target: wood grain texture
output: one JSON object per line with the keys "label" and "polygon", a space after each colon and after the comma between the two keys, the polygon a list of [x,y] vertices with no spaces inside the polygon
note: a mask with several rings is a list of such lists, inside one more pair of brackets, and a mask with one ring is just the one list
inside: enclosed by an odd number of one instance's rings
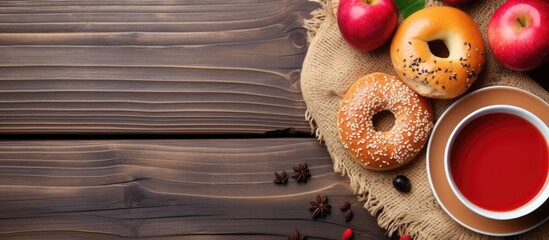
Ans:
{"label": "wood grain texture", "polygon": [[258,133],[289,128],[304,132],[311,130],[304,118],[305,107],[299,87],[300,68],[307,48],[303,21],[318,4],[306,0],[160,1],[99,0],[89,1],[0,1],[0,133],[187,133],[196,134],[219,133]]}
{"label": "wood grain texture", "polygon": [[[312,239],[339,239],[346,226],[355,229],[355,239],[383,239],[384,232],[351,193],[347,179],[333,173],[331,161],[324,148],[315,139],[305,138],[283,139],[149,140],[39,141],[0,141],[0,239],[113,239],[121,237],[156,237],[169,238],[188,237],[194,239],[284,239],[296,228]],[[312,176],[306,184],[298,184],[291,178],[286,186],[273,184],[274,171],[285,171],[292,175],[292,167],[303,162],[308,162]],[[310,202],[318,194],[326,194],[333,206],[331,214],[324,219],[313,220],[309,213]],[[343,214],[337,207],[344,201],[351,201],[354,218],[349,223],[345,223]]]}

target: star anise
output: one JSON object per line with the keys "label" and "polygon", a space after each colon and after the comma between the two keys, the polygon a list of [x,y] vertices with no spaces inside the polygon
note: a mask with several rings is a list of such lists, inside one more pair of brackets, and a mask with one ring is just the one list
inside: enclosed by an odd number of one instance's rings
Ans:
{"label": "star anise", "polygon": [[331,204],[328,204],[328,199],[326,195],[321,196],[317,194],[316,199],[316,201],[312,201],[310,202],[311,206],[309,210],[312,211],[312,218],[316,218],[320,217],[325,218],[325,215],[330,213]]}
{"label": "star anise", "polygon": [[279,184],[286,184],[288,180],[287,172],[283,171],[281,173],[275,172],[275,179],[273,181],[274,183]]}
{"label": "star anise", "polygon": [[303,163],[293,167],[294,173],[292,177],[296,179],[298,183],[299,182],[307,182],[308,177],[312,176],[311,175],[308,168],[307,163]]}
{"label": "star anise", "polygon": [[301,235],[299,231],[296,229],[295,229],[292,234],[288,238],[288,240],[305,240],[307,237],[305,235]]}

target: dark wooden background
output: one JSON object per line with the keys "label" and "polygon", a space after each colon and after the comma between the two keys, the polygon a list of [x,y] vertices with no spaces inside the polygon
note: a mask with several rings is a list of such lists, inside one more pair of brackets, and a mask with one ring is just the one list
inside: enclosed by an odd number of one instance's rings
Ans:
{"label": "dark wooden background", "polygon": [[[0,139],[0,219],[0,239],[114,239],[123,238],[202,239],[285,239],[296,228],[311,239],[340,239],[344,228],[351,227],[355,232],[355,239],[385,239],[385,231],[379,228],[348,187],[348,179],[333,173],[332,163],[326,150],[309,132],[311,127],[304,119],[305,106],[299,87],[300,70],[307,48],[303,21],[318,4],[304,0],[132,0],[95,0],[85,1],[63,0],[2,0],[0,4]],[[274,171],[286,170],[291,175],[293,166],[307,161],[313,176],[305,185],[292,180],[286,185],[274,185]],[[318,194],[326,194],[334,208],[328,218],[312,220],[308,204]],[[338,206],[344,201],[351,201],[354,218],[347,224]]]}
{"label": "dark wooden background", "polygon": [[[346,178],[333,173],[331,160],[326,150],[310,133],[310,126],[304,119],[305,107],[299,87],[300,70],[307,48],[303,21],[318,4],[304,0],[47,0],[0,0],[0,239],[107,239],[130,238],[193,239],[285,239],[296,228],[311,239],[340,239],[344,228],[351,227],[355,232],[355,239],[386,239],[385,233],[351,193]],[[286,185],[274,185],[274,170],[292,172],[292,167],[307,161],[313,176],[305,185],[292,180]],[[308,209],[317,194],[326,194],[334,208],[326,219],[312,219]],[[353,219],[347,223],[338,207],[344,201],[352,201]],[[541,68],[530,73],[548,89],[547,72]]]}

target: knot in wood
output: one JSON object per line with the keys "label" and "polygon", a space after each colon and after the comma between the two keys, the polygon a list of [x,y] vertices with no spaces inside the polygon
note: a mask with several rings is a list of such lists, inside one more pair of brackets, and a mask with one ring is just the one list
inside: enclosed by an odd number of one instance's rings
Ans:
{"label": "knot in wood", "polygon": [[300,76],[301,74],[299,70],[298,70],[291,72],[289,79],[291,83],[295,83],[299,81],[300,80]]}
{"label": "knot in wood", "polygon": [[124,195],[124,204],[126,208],[129,208],[137,206],[137,204],[146,198],[146,195],[144,191],[140,187],[133,185],[134,186],[129,186],[125,188]]}
{"label": "knot in wood", "polygon": [[294,31],[291,35],[290,37],[295,47],[296,46],[297,48],[301,48],[307,45],[307,39],[305,35],[304,31]]}

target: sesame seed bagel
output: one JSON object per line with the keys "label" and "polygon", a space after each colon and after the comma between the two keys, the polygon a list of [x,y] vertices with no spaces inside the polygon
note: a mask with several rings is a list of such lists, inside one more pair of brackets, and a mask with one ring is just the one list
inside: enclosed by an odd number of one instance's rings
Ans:
{"label": "sesame seed bagel", "polygon": [[[440,99],[450,99],[461,95],[473,84],[485,64],[485,49],[481,33],[474,21],[464,12],[456,8],[440,6],[423,9],[413,14],[402,22],[396,32],[391,44],[390,51],[392,64],[399,77],[412,89],[423,96]],[[434,43],[439,42],[439,50],[444,48],[440,43],[444,44],[448,50],[436,51],[438,48],[433,49],[438,56],[432,53],[428,42]]]}
{"label": "sesame seed bagel", "polygon": [[[433,126],[433,116],[431,107],[427,99],[420,96],[408,87],[394,76],[378,72],[367,75],[357,80],[348,90],[342,101],[338,115],[337,123],[339,136],[343,146],[353,158],[360,162],[367,168],[377,170],[389,170],[402,166],[414,158],[423,147],[427,140]],[[394,114],[395,120],[394,125],[389,131],[375,131],[373,121],[374,115],[385,110],[389,111]]]}

